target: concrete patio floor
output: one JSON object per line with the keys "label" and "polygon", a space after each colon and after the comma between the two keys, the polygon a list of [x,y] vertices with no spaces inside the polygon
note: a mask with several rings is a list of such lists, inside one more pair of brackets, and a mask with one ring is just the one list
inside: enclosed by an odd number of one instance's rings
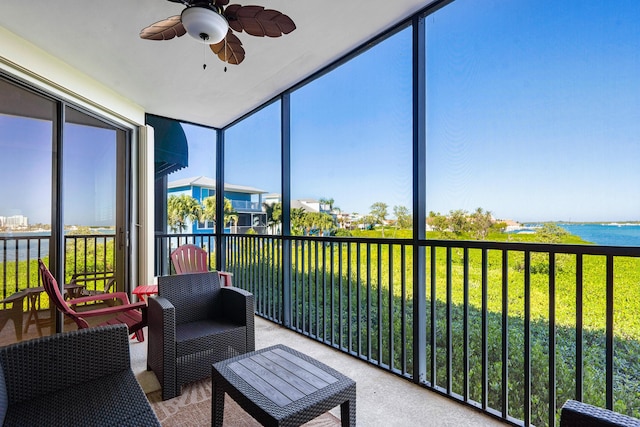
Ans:
{"label": "concrete patio floor", "polygon": [[[355,380],[357,385],[357,426],[396,426],[400,427],[419,426],[502,426],[506,424],[465,406],[359,360],[303,336],[257,316],[255,322],[256,348],[263,348],[277,344],[284,344],[321,361]],[[131,340],[132,368],[146,393],[159,389],[159,384],[153,373],[146,370],[146,360],[147,342],[141,343]],[[340,416],[339,406],[331,411],[336,417]]]}

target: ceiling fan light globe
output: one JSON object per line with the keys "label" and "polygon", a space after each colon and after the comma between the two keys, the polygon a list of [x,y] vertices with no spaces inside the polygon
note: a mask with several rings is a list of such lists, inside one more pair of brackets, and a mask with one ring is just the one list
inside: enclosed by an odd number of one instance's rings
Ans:
{"label": "ceiling fan light globe", "polygon": [[181,15],[181,21],[187,32],[192,37],[202,43],[209,44],[216,44],[223,40],[228,31],[228,23],[224,17],[215,11],[209,8],[200,6],[193,6],[184,9]]}

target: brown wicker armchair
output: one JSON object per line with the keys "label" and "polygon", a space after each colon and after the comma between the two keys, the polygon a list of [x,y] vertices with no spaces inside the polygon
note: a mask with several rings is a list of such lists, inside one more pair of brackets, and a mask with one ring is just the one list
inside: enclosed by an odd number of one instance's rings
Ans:
{"label": "brown wicker armchair", "polygon": [[149,298],[148,317],[148,368],[155,373],[162,387],[162,399],[167,400],[180,394],[182,385],[211,376],[211,367],[213,363],[241,354],[255,350],[254,319],[254,299],[251,293],[235,287],[221,287],[218,272],[197,273],[158,277],[158,296]]}

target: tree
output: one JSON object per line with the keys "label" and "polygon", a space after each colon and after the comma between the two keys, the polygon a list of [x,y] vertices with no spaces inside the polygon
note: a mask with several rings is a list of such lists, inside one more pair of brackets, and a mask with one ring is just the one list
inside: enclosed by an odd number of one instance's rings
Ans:
{"label": "tree", "polygon": [[270,204],[264,203],[263,206],[266,213],[267,219],[267,224],[270,228],[275,229],[277,225],[282,222],[282,206],[281,202],[278,202]]}
{"label": "tree", "polygon": [[324,231],[332,229],[335,225],[334,218],[330,214],[322,212],[315,212],[311,213],[306,213],[304,217],[304,223],[307,230],[307,234],[314,229],[318,230],[319,235],[322,235]]}
{"label": "tree", "polygon": [[320,198],[319,201],[322,204],[328,204],[331,212],[333,210],[334,206],[333,207],[335,200],[332,198]]}
{"label": "tree", "polygon": [[373,218],[375,224],[382,224],[382,237],[384,237],[384,225],[388,214],[387,210],[388,206],[385,202],[376,202],[370,206],[370,214]]}
{"label": "tree", "polygon": [[412,218],[408,208],[404,206],[394,206],[393,211],[396,218],[396,227],[399,228],[407,229],[412,227]]}
{"label": "tree", "polygon": [[474,234],[477,239],[484,240],[488,235],[490,229],[494,222],[490,211],[484,211],[479,206],[474,213],[470,215],[470,229]]}
{"label": "tree", "polygon": [[[210,196],[203,200],[204,207],[203,212],[202,219],[206,221],[212,221],[216,223],[216,196]],[[224,198],[223,219],[223,226],[230,222],[234,222],[237,223],[238,219],[238,214],[234,209],[232,203],[228,198]]]}
{"label": "tree", "polygon": [[469,230],[468,216],[468,212],[464,210],[459,209],[450,211],[448,222],[449,228],[455,234],[459,235]]}
{"label": "tree", "polygon": [[187,194],[182,194],[178,196],[174,195],[169,196],[167,202],[167,207],[168,225],[173,232],[183,232],[187,225],[187,220],[192,221],[200,221],[203,213],[203,208],[195,198]]}
{"label": "tree", "polygon": [[443,215],[438,212],[430,211],[429,215],[427,219],[427,224],[435,231],[440,232],[444,232],[448,227],[448,221],[447,217]]}
{"label": "tree", "polygon": [[570,234],[570,233],[558,225],[554,223],[546,223],[534,233],[544,242],[555,243],[560,242],[563,236]]}
{"label": "tree", "polygon": [[291,232],[294,235],[298,235],[303,234],[305,223],[305,217],[306,213],[303,208],[294,208],[290,210]]}

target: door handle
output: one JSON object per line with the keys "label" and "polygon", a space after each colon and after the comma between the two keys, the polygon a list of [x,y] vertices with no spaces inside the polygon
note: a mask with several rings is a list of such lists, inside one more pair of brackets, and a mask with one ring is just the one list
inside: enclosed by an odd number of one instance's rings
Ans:
{"label": "door handle", "polygon": [[119,241],[118,245],[120,250],[123,249],[124,245],[124,231],[123,227],[120,227],[119,230],[119,238],[118,236]]}

